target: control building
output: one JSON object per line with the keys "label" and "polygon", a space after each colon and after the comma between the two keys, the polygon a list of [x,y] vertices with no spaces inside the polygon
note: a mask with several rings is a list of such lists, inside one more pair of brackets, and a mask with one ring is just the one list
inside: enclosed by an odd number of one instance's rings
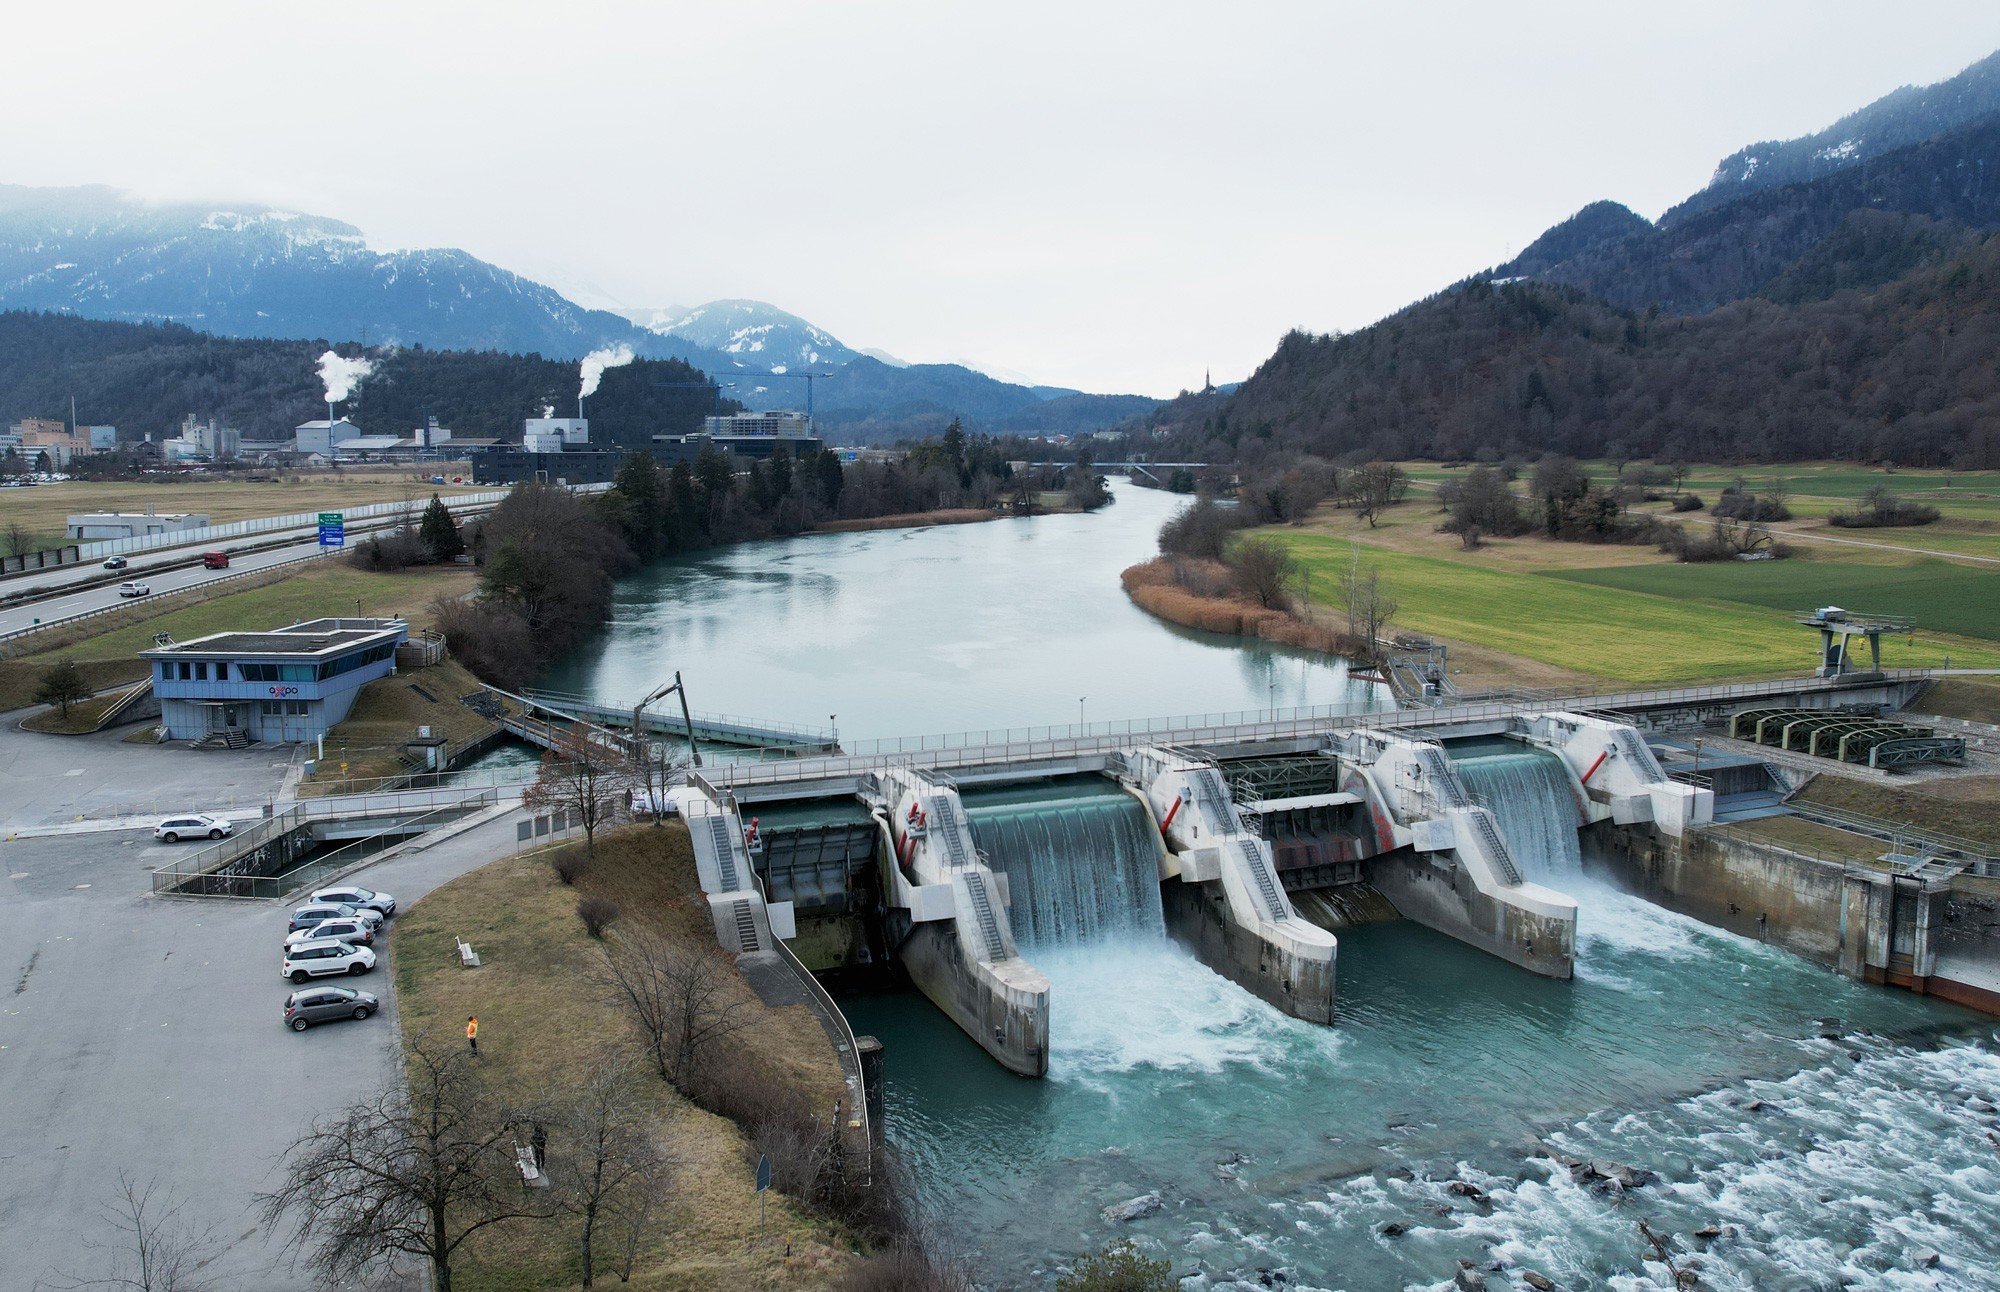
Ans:
{"label": "control building", "polygon": [[401,619],[321,618],[263,632],[222,632],[182,643],[165,644],[139,653],[152,663],[154,692],[160,702],[167,739],[197,741],[210,737],[276,743],[310,741],[322,735],[347,716],[362,685],[396,672],[396,647],[408,638],[408,624]]}

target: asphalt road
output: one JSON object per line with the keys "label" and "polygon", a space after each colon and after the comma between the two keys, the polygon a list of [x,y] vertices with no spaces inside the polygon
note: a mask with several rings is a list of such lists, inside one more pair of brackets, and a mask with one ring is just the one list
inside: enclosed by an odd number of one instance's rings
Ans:
{"label": "asphalt road", "polygon": [[[139,1182],[156,1181],[193,1230],[212,1233],[215,1259],[203,1272],[203,1285],[225,1292],[314,1284],[292,1270],[283,1235],[270,1232],[256,1216],[251,1195],[276,1185],[280,1157],[314,1115],[374,1095],[398,1079],[398,1035],[392,979],[393,923],[375,972],[341,982],[382,996],[383,1013],[292,1033],[281,1025],[283,999],[293,988],[277,974],[287,907],[272,903],[150,897],[148,871],[186,849],[155,844],[149,832],[127,831],[0,843],[0,1159],[0,1291],[15,1292],[110,1274],[119,1237],[104,1217],[122,1169]],[[514,849],[511,814],[419,852],[381,862],[356,877],[409,903],[438,884]]]}
{"label": "asphalt road", "polygon": [[[0,635],[120,603],[116,582],[136,579],[150,585],[153,595],[208,583],[242,572],[266,568],[319,552],[316,527],[246,536],[220,543],[216,541],[128,555],[128,567],[121,571],[105,571],[97,561],[45,571],[36,571],[0,580],[0,595],[13,595],[31,589],[47,592],[33,600],[0,610]],[[347,529],[349,547],[366,534],[401,523],[395,517],[358,520]],[[210,571],[196,561],[201,551],[219,549],[231,552],[230,568]],[[452,511],[462,520],[490,509],[490,504],[453,506]],[[99,580],[112,580],[77,592],[62,589]],[[244,548],[289,539],[280,546],[249,552]]]}

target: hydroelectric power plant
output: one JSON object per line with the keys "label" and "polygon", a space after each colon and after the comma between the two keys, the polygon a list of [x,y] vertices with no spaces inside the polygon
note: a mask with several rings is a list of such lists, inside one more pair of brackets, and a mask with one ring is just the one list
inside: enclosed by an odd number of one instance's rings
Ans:
{"label": "hydroelectric power plant", "polygon": [[1671,838],[1713,820],[1714,791],[1670,778],[1629,720],[1587,712],[1445,712],[1263,721],[1129,738],[1107,736],[945,751],[932,759],[821,758],[737,764],[695,774],[681,797],[721,945],[742,954],[805,936],[808,964],[893,958],[930,1000],[1005,1068],[1028,1077],[1047,1073],[1052,989],[1030,953],[1161,928],[1211,969],[1294,1018],[1324,1025],[1336,1020],[1337,936],[1297,911],[1291,894],[1367,886],[1408,919],[1534,974],[1567,980],[1575,970],[1578,903],[1560,886],[1578,877],[1576,831],[1595,822],[1648,826]]}
{"label": "hydroelectric power plant", "polygon": [[[760,945],[810,964],[837,998],[887,1099],[869,1111],[913,1172],[924,1204],[986,1287],[1043,1287],[1080,1252],[1129,1237],[1199,1288],[1446,1288],[1469,1259],[1490,1288],[1521,1288],[1530,1269],[1566,1288],[1668,1286],[1636,1235],[1641,1216],[1701,1263],[1704,1287],[1748,1289],[1850,1285],[1999,1287],[2000,1185],[1989,1140],[2000,1077],[1991,1019],[1950,1003],[2000,979],[1991,879],[1816,857],[1730,823],[1777,807],[1827,755],[1715,738],[1743,710],[1892,714],[1925,684],[1921,676],[1855,677],[1385,711],[1386,688],[1348,675],[1338,662],[1165,628],[1103,590],[1151,540],[1175,500],[1130,489],[1108,513],[906,533],[814,536],[668,562],[622,582],[613,633],[545,682],[606,699],[640,695],[680,668],[749,711],[839,730],[840,751],[705,766],[683,796],[694,835],[715,842],[702,876],[725,945]],[[1603,736],[1628,726],[1671,784],[1709,794],[1715,821],[1671,833],[1605,772],[1629,759],[1622,745],[1594,775],[1554,725],[1564,713]],[[1239,827],[1260,843],[1291,918],[1269,923],[1213,846],[1199,803],[1147,780],[1214,769]],[[1442,756],[1471,806],[1487,810],[1521,882],[1489,901],[1454,843],[1465,814],[1425,802],[1427,747]],[[1566,977],[1523,964],[1479,919],[1524,918],[1537,887],[1574,906]],[[1330,941],[1330,1022],[1312,1021],[1260,958],[1269,930]],[[908,841],[911,801],[953,795],[980,893],[1005,929],[1002,960],[983,959],[971,884],[955,883],[936,809]],[[1036,1079],[996,1060],[994,1030],[1028,1022],[1024,987],[1044,984],[1047,1044]],[[909,634],[907,578],[922,572],[935,632]],[[1075,724],[924,737],[899,734],[1025,722]],[[1234,711],[1184,720],[1103,720],[1202,707]],[[807,639],[869,668],[833,668]]]}

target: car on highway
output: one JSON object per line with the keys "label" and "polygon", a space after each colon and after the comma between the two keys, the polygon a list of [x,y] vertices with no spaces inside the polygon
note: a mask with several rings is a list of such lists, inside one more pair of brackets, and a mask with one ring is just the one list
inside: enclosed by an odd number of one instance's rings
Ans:
{"label": "car on highway", "polygon": [[317,890],[310,895],[310,901],[317,903],[340,903],[355,907],[376,910],[385,918],[393,916],[396,908],[396,899],[391,895],[357,886],[344,886]]}
{"label": "car on highway", "polygon": [[310,940],[285,948],[281,962],[281,976],[302,984],[310,978],[345,974],[360,975],[370,971],[376,966],[376,955],[372,949],[329,938]]}
{"label": "car on highway", "polygon": [[204,568],[211,569],[229,569],[230,561],[229,555],[223,551],[209,551],[201,554],[201,562]]}
{"label": "car on highway", "polygon": [[377,925],[356,915],[323,921],[305,928],[289,931],[283,945],[287,949],[308,941],[331,938],[358,945],[373,946]]}
{"label": "car on highway", "polygon": [[302,1032],[315,1023],[351,1018],[357,1020],[364,1019],[379,1008],[379,999],[373,994],[339,986],[328,985],[296,991],[287,996],[284,1009],[284,1022],[291,1030]]}
{"label": "car on highway", "polygon": [[295,932],[331,920],[357,918],[373,926],[379,926],[384,918],[381,912],[368,908],[358,908],[342,903],[310,903],[294,910],[291,916],[288,932]]}
{"label": "car on highway", "polygon": [[104,561],[101,568],[108,570],[121,570],[127,568],[128,562],[127,558],[120,556],[112,556]]}
{"label": "car on highway", "polygon": [[218,840],[234,832],[233,823],[228,819],[206,814],[191,814],[166,818],[159,822],[155,830],[156,837],[167,843],[176,843],[183,838],[206,838]]}
{"label": "car on highway", "polygon": [[150,595],[150,586],[142,581],[128,581],[118,584],[117,595],[123,598],[136,598]]}

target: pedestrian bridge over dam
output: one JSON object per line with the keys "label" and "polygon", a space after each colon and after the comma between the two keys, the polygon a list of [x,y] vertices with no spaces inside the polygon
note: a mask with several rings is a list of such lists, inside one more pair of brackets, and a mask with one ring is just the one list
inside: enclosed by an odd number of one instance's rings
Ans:
{"label": "pedestrian bridge over dam", "polygon": [[673,796],[689,827],[718,942],[735,953],[761,952],[784,940],[814,967],[894,959],[929,998],[1002,1065],[1026,1076],[1044,1075],[1049,1058],[1050,982],[1032,963],[1038,948],[1161,929],[1212,968],[1290,1015],[1323,1024],[1335,1021],[1337,942],[1327,904],[1366,884],[1398,913],[1534,974],[1567,980],[1575,967],[1577,902],[1563,890],[1576,865],[1577,831],[1597,821],[1679,835],[1713,822],[1716,792],[1703,777],[1665,771],[1645,737],[1648,729],[1717,721],[1751,706],[1900,708],[1927,679],[1901,674],[1568,697],[1517,696],[1422,710],[1237,714],[886,741],[840,753],[722,764],[695,771]]}

